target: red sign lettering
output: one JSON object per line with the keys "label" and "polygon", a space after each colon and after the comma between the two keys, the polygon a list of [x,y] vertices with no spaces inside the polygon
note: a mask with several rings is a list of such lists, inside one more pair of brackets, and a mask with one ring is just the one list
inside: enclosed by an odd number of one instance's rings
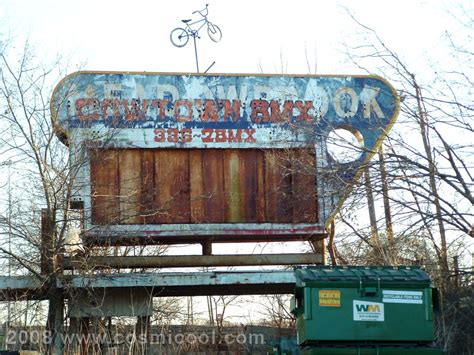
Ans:
{"label": "red sign lettering", "polygon": [[264,100],[252,100],[250,105],[252,110],[251,113],[251,118],[253,122],[258,123],[264,122],[268,122],[269,120],[269,113],[268,111],[269,105],[268,101]]}
{"label": "red sign lettering", "polygon": [[[188,100],[177,100],[172,103],[165,99],[133,99],[129,100],[116,98],[112,99],[108,98],[101,101],[94,98],[80,98],[75,103],[78,120],[86,121],[99,120],[100,116],[104,120],[111,116],[117,120],[133,121],[138,120],[164,120],[167,116],[167,109],[173,109],[176,122],[189,122],[196,120],[195,113],[198,112],[199,118],[202,122],[238,122],[241,118],[241,101],[237,99],[230,100],[226,99],[220,100],[202,99]],[[293,117],[294,108],[299,111],[296,120],[310,122],[315,121],[311,112],[314,108],[312,101],[297,101],[285,100],[282,106],[278,100],[267,101],[260,99],[251,101],[250,105],[251,109],[250,118],[253,123],[266,123],[289,122]],[[149,116],[148,110],[151,106],[156,113]]]}
{"label": "red sign lettering", "polygon": [[156,117],[160,119],[160,120],[164,120],[165,116],[165,109],[167,105],[169,102],[169,100],[163,99],[155,99],[153,100],[152,101],[152,106],[156,109],[158,110],[159,108],[159,113]]}
{"label": "red sign lettering", "polygon": [[240,129],[236,130],[235,136],[234,134],[234,130],[230,129],[228,131],[228,142],[242,142],[242,130]]}
{"label": "red sign lettering", "polygon": [[247,139],[246,137],[245,142],[256,142],[256,140],[253,136],[254,132],[255,134],[255,129],[245,129],[245,133],[247,134]]}
{"label": "red sign lettering", "polygon": [[[192,102],[188,100],[177,100],[175,103],[175,112],[176,120],[179,122],[188,122],[192,120]],[[181,108],[182,106],[186,107],[187,113],[186,111],[186,115],[181,115]]]}
{"label": "red sign lettering", "polygon": [[230,100],[220,100],[219,102],[222,106],[224,110],[223,117],[223,121],[228,121],[229,116],[231,117],[233,122],[237,122],[240,118],[240,110],[241,104],[240,100],[234,100],[236,99],[232,100],[232,104],[231,106]]}
{"label": "red sign lettering", "polygon": [[313,106],[313,102],[311,101],[307,101],[303,103],[302,101],[297,101],[296,100],[295,105],[300,112],[300,115],[296,118],[300,121],[305,120],[303,121],[312,122],[314,119],[314,117],[308,113],[309,110],[314,108]]}
{"label": "red sign lettering", "polygon": [[160,129],[156,128],[154,131],[154,141],[157,142],[165,142],[165,141],[174,143],[179,142],[185,143],[192,141],[192,129],[183,129],[179,130],[174,128],[166,129]]}
{"label": "red sign lettering", "polygon": [[[84,99],[78,99],[75,104],[76,106],[76,113],[79,120],[83,121],[87,121],[98,120],[99,117],[98,110],[99,103],[98,100],[91,98],[88,98]],[[85,110],[87,113],[82,112]]]}
{"label": "red sign lettering", "polygon": [[270,102],[271,116],[271,122],[288,122],[291,120],[293,108],[293,101],[288,100],[284,102],[283,108],[283,112],[281,112],[280,108],[280,104],[278,100],[273,100]]}
{"label": "red sign lettering", "polygon": [[202,142],[209,143],[209,142],[213,142],[214,140],[212,136],[214,130],[212,129],[203,129],[201,132],[203,136],[202,137]]}
{"label": "red sign lettering", "polygon": [[202,115],[202,121],[207,122],[209,121],[216,122],[218,121],[218,108],[217,104],[215,100],[210,100],[206,99],[205,102],[204,109]]}

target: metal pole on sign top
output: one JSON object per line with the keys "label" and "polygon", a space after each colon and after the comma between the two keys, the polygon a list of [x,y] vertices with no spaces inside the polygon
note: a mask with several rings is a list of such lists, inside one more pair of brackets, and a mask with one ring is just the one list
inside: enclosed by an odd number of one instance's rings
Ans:
{"label": "metal pole on sign top", "polygon": [[[208,16],[208,3],[205,8],[201,10],[194,11],[193,15],[198,13],[200,17],[194,21],[190,19],[181,20],[185,27],[178,27],[173,29],[170,34],[170,40],[173,45],[179,48],[184,47],[189,41],[189,37],[193,38],[195,54],[196,68],[197,73],[200,73],[198,59],[198,55],[196,38],[200,39],[199,32],[203,28],[207,29],[207,33],[210,39],[214,42],[219,42],[222,37],[222,33],[220,29],[216,24],[209,21]],[[206,74],[215,63],[214,61],[206,70]]]}
{"label": "metal pole on sign top", "polygon": [[194,34],[193,38],[194,42],[195,55],[196,65],[197,73],[199,73],[199,68],[198,57],[197,46],[196,37]]}

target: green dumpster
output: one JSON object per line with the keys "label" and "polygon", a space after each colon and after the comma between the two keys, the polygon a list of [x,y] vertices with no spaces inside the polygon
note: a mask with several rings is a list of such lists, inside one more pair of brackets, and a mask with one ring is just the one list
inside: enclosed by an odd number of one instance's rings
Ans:
{"label": "green dumpster", "polygon": [[[397,344],[427,344],[433,342],[433,302],[436,298],[436,294],[432,288],[429,276],[418,267],[307,267],[295,269],[296,285],[295,295],[292,300],[291,310],[296,317],[299,346],[315,344],[351,344],[370,343]],[[359,354],[372,354],[373,349],[369,348]],[[321,350],[310,354],[330,354]],[[394,354],[385,347],[386,354]],[[427,348],[427,355],[431,349]]]}
{"label": "green dumpster", "polygon": [[301,355],[443,355],[443,352],[439,349],[426,346],[347,346],[333,347],[314,346],[301,350]]}

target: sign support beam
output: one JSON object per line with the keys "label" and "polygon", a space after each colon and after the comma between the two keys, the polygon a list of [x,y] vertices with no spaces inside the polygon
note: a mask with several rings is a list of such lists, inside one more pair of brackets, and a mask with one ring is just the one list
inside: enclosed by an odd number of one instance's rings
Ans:
{"label": "sign support beam", "polygon": [[315,254],[311,253],[305,254],[298,254],[287,254],[233,255],[211,255],[207,254],[203,255],[143,256],[111,257],[91,256],[86,259],[74,257],[66,257],[63,261],[63,266],[65,270],[79,269],[84,268],[104,269],[109,268],[115,269],[134,268],[169,268],[192,267],[214,267],[237,266],[285,265],[322,264],[324,259],[322,253]]}
{"label": "sign support beam", "polygon": [[[196,272],[122,273],[118,274],[104,273],[99,273],[88,276],[70,275],[65,275],[62,280],[57,280],[57,288],[91,289],[98,292],[112,288],[125,290],[130,289],[141,289],[146,288],[154,297],[181,296],[233,295],[270,294],[292,294],[295,286],[295,277],[292,270],[267,270],[265,271],[232,271]],[[42,300],[47,298],[42,282],[36,278],[25,276],[14,276],[8,277],[0,276],[0,301],[7,301],[12,299],[33,300]]]}

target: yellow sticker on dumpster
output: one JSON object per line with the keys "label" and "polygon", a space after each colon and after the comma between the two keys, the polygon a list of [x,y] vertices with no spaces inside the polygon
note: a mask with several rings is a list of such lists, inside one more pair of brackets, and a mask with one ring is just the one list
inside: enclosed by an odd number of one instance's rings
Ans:
{"label": "yellow sticker on dumpster", "polygon": [[340,307],[341,305],[340,294],[340,290],[319,290],[319,306],[330,307]]}

